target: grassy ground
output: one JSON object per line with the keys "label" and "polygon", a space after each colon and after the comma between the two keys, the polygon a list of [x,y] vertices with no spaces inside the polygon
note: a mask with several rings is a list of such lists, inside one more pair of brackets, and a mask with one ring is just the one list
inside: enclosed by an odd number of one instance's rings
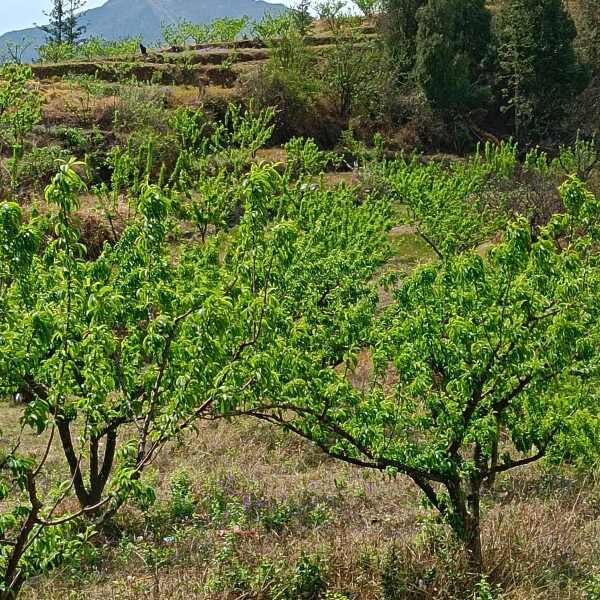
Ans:
{"label": "grassy ground", "polygon": [[[329,460],[313,448],[286,433],[245,419],[232,423],[207,424],[162,455],[149,476],[158,494],[158,504],[145,513],[131,506],[120,514],[110,537],[98,537],[99,552],[78,570],[35,581],[25,592],[24,598],[38,599],[89,598],[271,598],[273,591],[298,580],[297,594],[278,597],[310,598],[298,591],[326,587],[356,599],[395,598],[467,598],[462,595],[461,555],[442,528],[430,521],[413,486],[403,478],[392,479]],[[600,481],[591,477],[532,467],[499,481],[496,490],[486,498],[484,541],[488,572],[506,588],[510,599],[584,599],[583,585],[600,562]],[[399,595],[384,592],[392,584]]]}

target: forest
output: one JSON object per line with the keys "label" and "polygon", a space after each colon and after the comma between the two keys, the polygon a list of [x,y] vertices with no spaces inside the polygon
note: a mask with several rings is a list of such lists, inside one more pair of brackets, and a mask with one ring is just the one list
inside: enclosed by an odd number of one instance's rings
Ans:
{"label": "forest", "polygon": [[163,22],[161,40],[108,39],[87,35],[82,0],[51,0],[37,61],[25,63],[26,39],[0,50],[0,600],[118,599],[391,600],[600,600],[600,58],[600,5],[597,0],[360,0],[351,6],[339,0],[307,1],[255,21],[240,15],[198,24],[182,17]]}

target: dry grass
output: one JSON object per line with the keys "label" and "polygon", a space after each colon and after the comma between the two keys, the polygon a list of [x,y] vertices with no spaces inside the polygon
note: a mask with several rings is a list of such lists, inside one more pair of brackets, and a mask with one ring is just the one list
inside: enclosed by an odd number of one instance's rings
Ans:
{"label": "dry grass", "polygon": [[[381,594],[384,577],[405,589],[397,599],[467,599],[462,555],[445,528],[429,520],[414,486],[404,478],[391,479],[328,459],[313,447],[283,431],[247,419],[233,422],[204,424],[198,432],[171,446],[160,458],[147,478],[155,485],[159,506],[145,515],[130,505],[117,517],[116,529],[108,538],[99,539],[98,559],[74,573],[57,573],[33,582],[24,593],[24,598],[40,600],[121,598],[126,599],[157,598],[270,598],[265,594],[234,591],[233,582],[245,572],[256,574],[266,561],[288,579],[302,552],[320,559],[330,588],[356,599],[392,598]],[[600,483],[595,479],[533,466],[499,480],[495,494],[486,497],[483,533],[487,568],[493,581],[500,582],[511,600],[584,600],[582,584],[600,564]],[[168,516],[171,481],[182,468],[192,476],[195,513],[186,523],[178,523]],[[211,505],[223,498],[246,508],[245,517],[235,524],[214,517]],[[2,406],[5,435],[15,435],[19,408]],[[49,460],[52,474],[64,468],[58,447],[54,448]],[[35,453],[42,440],[26,434],[22,448]],[[278,528],[272,525],[273,516],[287,507],[295,507]],[[157,572],[148,562],[151,551],[162,553],[164,560]],[[210,591],[210,583],[220,578],[228,582],[230,588]],[[127,546],[118,540],[121,536],[129,541]],[[368,356],[363,367],[368,372]]]}

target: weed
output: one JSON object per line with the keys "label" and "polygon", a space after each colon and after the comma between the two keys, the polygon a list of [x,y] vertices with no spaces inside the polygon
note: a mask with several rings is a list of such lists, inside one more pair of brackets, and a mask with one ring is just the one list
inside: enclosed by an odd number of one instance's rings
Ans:
{"label": "weed", "polygon": [[380,577],[381,581],[381,587],[383,600],[401,600],[407,590],[406,579],[406,571],[396,546],[394,543],[385,555],[381,569]]}
{"label": "weed", "polygon": [[325,592],[327,585],[327,573],[325,564],[321,556],[317,554],[310,554],[302,553],[294,566],[289,582],[284,589],[281,598],[287,600],[301,600],[299,599],[311,600],[315,599]]}
{"label": "weed", "polygon": [[191,477],[188,471],[183,468],[174,472],[171,478],[169,510],[171,517],[177,521],[183,521],[190,518],[194,512],[196,505],[196,501],[193,494]]}

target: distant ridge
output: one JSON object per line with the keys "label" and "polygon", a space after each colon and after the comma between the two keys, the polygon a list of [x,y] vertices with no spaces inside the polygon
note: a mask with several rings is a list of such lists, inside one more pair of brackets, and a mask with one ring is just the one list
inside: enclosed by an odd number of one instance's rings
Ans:
{"label": "distant ridge", "polygon": [[[81,23],[87,25],[86,36],[101,36],[106,39],[116,39],[140,35],[146,43],[150,44],[161,39],[161,22],[184,18],[200,23],[208,23],[216,18],[228,16],[235,17],[246,15],[252,19],[257,19],[269,12],[276,14],[286,9],[283,4],[273,4],[259,0],[108,0],[103,6],[85,11],[81,17]],[[0,54],[7,42],[20,42],[24,40],[32,44],[23,58],[30,61],[37,57],[37,49],[44,43],[45,33],[34,27],[27,29],[9,32],[0,37]]]}

